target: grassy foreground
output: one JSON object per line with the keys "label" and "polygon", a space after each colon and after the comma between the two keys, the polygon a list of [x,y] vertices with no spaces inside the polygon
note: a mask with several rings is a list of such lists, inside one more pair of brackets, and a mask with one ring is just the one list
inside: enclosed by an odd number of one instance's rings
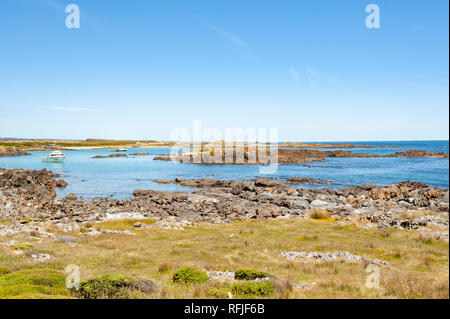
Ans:
{"label": "grassy foreground", "polygon": [[[80,266],[81,281],[111,274],[155,281],[158,288],[154,293],[136,297],[161,298],[228,298],[228,291],[233,291],[233,297],[258,298],[449,298],[449,243],[424,239],[416,232],[401,230],[380,231],[376,230],[366,230],[350,226],[337,226],[332,219],[318,220],[287,219],[237,222],[227,225],[195,225],[184,230],[162,229],[158,227],[133,228],[134,221],[119,221],[94,224],[96,228],[132,230],[137,236],[118,234],[104,234],[94,237],[77,234],[68,234],[77,238],[81,246],[69,245],[49,238],[33,239],[28,234],[1,238],[2,244],[12,239],[30,243],[33,250],[51,255],[52,259],[35,264],[26,254],[16,255],[13,246],[0,245],[0,298],[74,298],[75,294],[65,288],[66,265],[73,264]],[[260,290],[268,287],[248,287],[249,283],[216,282],[201,280],[197,283],[185,284],[173,280],[175,271],[186,266],[195,267],[186,269],[228,270],[234,271],[240,268],[250,268],[270,274],[278,280],[261,295]],[[390,266],[380,266],[380,288],[368,289],[365,284],[368,275],[365,263],[342,261],[315,262],[289,261],[279,255],[284,251],[345,251],[367,257],[390,261]],[[49,228],[53,233],[58,234],[58,230]]]}

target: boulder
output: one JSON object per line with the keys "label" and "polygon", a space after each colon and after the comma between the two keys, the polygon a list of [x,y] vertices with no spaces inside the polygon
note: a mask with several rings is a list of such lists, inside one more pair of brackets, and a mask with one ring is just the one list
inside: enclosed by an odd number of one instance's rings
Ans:
{"label": "boulder", "polygon": [[315,199],[310,203],[310,207],[313,208],[328,208],[333,205],[332,204],[328,202],[323,201],[318,199]]}
{"label": "boulder", "polygon": [[256,212],[257,218],[269,218],[276,217],[280,215],[280,210],[277,206],[269,204],[265,205],[264,205],[257,208]]}
{"label": "boulder", "polygon": [[78,199],[77,195],[73,194],[75,193],[72,193],[68,194],[65,198],[67,199],[65,200],[73,201],[77,201]]}

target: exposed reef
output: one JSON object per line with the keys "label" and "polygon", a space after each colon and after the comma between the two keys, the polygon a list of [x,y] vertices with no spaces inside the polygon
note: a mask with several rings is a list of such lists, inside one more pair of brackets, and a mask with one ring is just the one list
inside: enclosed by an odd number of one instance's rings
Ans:
{"label": "exposed reef", "polygon": [[193,151],[176,154],[171,156],[165,155],[155,157],[154,160],[162,160],[169,161],[171,160],[182,163],[207,164],[227,164],[250,165],[263,165],[271,163],[285,164],[298,163],[304,163],[318,161],[326,161],[326,158],[376,158],[399,157],[425,157],[448,158],[450,154],[443,152],[429,152],[421,150],[410,150],[385,155],[361,153],[356,153],[345,150],[340,150],[324,151],[312,149],[287,149],[281,148],[272,152],[268,149],[255,149],[244,148],[242,149],[210,149],[202,151]]}
{"label": "exposed reef", "polygon": [[25,155],[29,155],[31,154],[23,150],[19,149],[15,147],[8,148],[1,146],[0,147],[0,157],[17,156]]}
{"label": "exposed reef", "polygon": [[112,154],[105,156],[101,155],[97,155],[90,158],[94,159],[97,159],[112,158],[127,157],[127,155],[123,154]]}
{"label": "exposed reef", "polygon": [[331,144],[319,143],[313,143],[289,142],[285,142],[287,143],[282,143],[278,144],[279,149],[280,148],[392,148],[399,147],[401,146],[391,145],[366,145],[362,144],[360,145],[356,144],[344,143],[335,143]]}
{"label": "exposed reef", "polygon": [[404,152],[396,152],[392,154],[385,155],[384,157],[425,157],[444,158],[449,158],[449,153],[443,152],[430,152],[422,150],[408,150]]}
{"label": "exposed reef", "polygon": [[101,155],[97,155],[90,158],[96,159],[113,158],[127,157],[132,156],[146,156],[150,154],[148,153],[135,153],[127,155],[125,154],[119,154],[115,153],[117,154],[112,154],[105,156]]}

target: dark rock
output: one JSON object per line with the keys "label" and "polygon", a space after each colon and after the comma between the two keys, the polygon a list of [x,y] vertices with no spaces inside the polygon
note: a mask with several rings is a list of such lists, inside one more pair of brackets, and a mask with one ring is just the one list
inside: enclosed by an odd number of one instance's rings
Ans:
{"label": "dark rock", "polygon": [[56,183],[56,187],[60,188],[64,188],[68,185],[66,181],[62,180],[57,180]]}
{"label": "dark rock", "polygon": [[73,194],[75,193],[71,193],[69,194],[65,197],[65,198],[70,201],[77,201],[78,199],[77,195]]}
{"label": "dark rock", "polygon": [[128,157],[127,155],[123,154],[111,154],[106,156],[98,155],[91,157],[92,159],[96,159],[113,158],[124,157]]}

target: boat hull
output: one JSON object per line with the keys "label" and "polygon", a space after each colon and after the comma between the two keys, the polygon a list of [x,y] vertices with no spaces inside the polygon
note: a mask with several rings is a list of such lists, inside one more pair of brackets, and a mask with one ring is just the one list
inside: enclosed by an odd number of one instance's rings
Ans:
{"label": "boat hull", "polygon": [[63,163],[65,158],[44,158],[43,156],[42,161],[42,162],[53,163]]}

